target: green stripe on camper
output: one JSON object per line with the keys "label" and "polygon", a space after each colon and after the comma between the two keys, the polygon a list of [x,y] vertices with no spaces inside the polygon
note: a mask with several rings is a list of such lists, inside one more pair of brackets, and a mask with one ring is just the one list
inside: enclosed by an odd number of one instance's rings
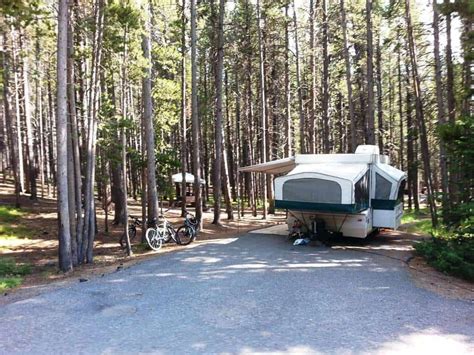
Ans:
{"label": "green stripe on camper", "polygon": [[367,208],[367,206],[363,206],[354,204],[341,204],[321,203],[303,202],[297,201],[279,200],[275,200],[275,208],[298,210],[318,211],[327,212],[336,212],[353,213],[357,213]]}
{"label": "green stripe on camper", "polygon": [[384,210],[394,210],[396,205],[400,202],[397,200],[377,199],[372,199],[371,201],[371,205],[373,209]]}

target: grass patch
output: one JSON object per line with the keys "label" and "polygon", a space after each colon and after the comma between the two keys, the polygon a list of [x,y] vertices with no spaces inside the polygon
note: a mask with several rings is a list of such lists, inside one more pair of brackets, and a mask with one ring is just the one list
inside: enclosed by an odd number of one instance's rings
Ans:
{"label": "grass patch", "polygon": [[25,214],[21,210],[7,206],[0,206],[0,221],[6,223],[11,223],[17,221],[19,217],[21,217]]}
{"label": "grass patch", "polygon": [[18,224],[20,219],[25,213],[18,209],[6,206],[0,206],[0,239],[24,238],[28,238],[32,232],[27,228]]}
{"label": "grass patch", "polygon": [[24,276],[31,273],[31,266],[27,264],[20,264],[16,263],[14,259],[9,257],[0,258],[0,293],[7,289],[19,286],[22,282]]}
{"label": "grass patch", "polygon": [[403,226],[402,229],[407,232],[412,233],[417,233],[429,235],[433,232],[430,215],[428,209],[425,208],[418,211],[404,211],[401,222]]}
{"label": "grass patch", "polygon": [[151,250],[147,243],[145,242],[146,243],[132,244],[132,251],[135,253],[141,253],[146,252],[150,250]]}

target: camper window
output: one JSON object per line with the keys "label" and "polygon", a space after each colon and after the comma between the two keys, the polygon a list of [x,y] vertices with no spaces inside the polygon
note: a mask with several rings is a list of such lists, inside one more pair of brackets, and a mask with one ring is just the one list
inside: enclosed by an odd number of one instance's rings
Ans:
{"label": "camper window", "polygon": [[340,186],[337,182],[328,180],[313,178],[302,178],[300,179],[294,179],[286,181],[283,186],[283,200],[304,202],[321,203],[331,203],[340,204],[342,200],[342,191]]}
{"label": "camper window", "polygon": [[369,203],[369,187],[368,189],[369,181],[369,172],[367,172],[364,176],[359,179],[355,185],[355,189],[354,193],[355,201],[356,205],[363,208],[368,207]]}
{"label": "camper window", "polygon": [[406,182],[405,178],[404,180],[401,181],[398,192],[397,196],[397,200],[403,202],[404,198],[404,193]]}
{"label": "camper window", "polygon": [[376,173],[376,182],[375,195],[375,199],[390,199],[390,194],[392,185],[391,182],[382,176],[380,174]]}

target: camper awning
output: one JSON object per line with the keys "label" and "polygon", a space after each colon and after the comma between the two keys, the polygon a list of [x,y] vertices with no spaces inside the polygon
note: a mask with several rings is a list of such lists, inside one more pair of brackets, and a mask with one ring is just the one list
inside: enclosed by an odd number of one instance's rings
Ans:
{"label": "camper awning", "polygon": [[[172,182],[175,183],[181,183],[182,181],[182,173],[178,173],[173,175],[172,176]],[[188,183],[193,184],[195,179],[194,175],[189,173],[185,173],[185,179],[186,183]],[[201,184],[203,185],[205,184],[205,180],[204,179],[200,179]]]}
{"label": "camper awning", "polygon": [[294,169],[295,165],[295,158],[293,157],[286,158],[277,160],[265,163],[258,164],[250,166],[238,168],[239,172],[256,172],[270,174],[279,174],[286,173]]}

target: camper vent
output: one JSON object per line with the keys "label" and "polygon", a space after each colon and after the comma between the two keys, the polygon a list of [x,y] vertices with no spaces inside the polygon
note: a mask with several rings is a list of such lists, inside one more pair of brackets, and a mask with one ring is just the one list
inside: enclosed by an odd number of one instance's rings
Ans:
{"label": "camper vent", "polygon": [[359,145],[356,149],[355,154],[372,154],[379,155],[380,153],[379,147],[374,145]]}

